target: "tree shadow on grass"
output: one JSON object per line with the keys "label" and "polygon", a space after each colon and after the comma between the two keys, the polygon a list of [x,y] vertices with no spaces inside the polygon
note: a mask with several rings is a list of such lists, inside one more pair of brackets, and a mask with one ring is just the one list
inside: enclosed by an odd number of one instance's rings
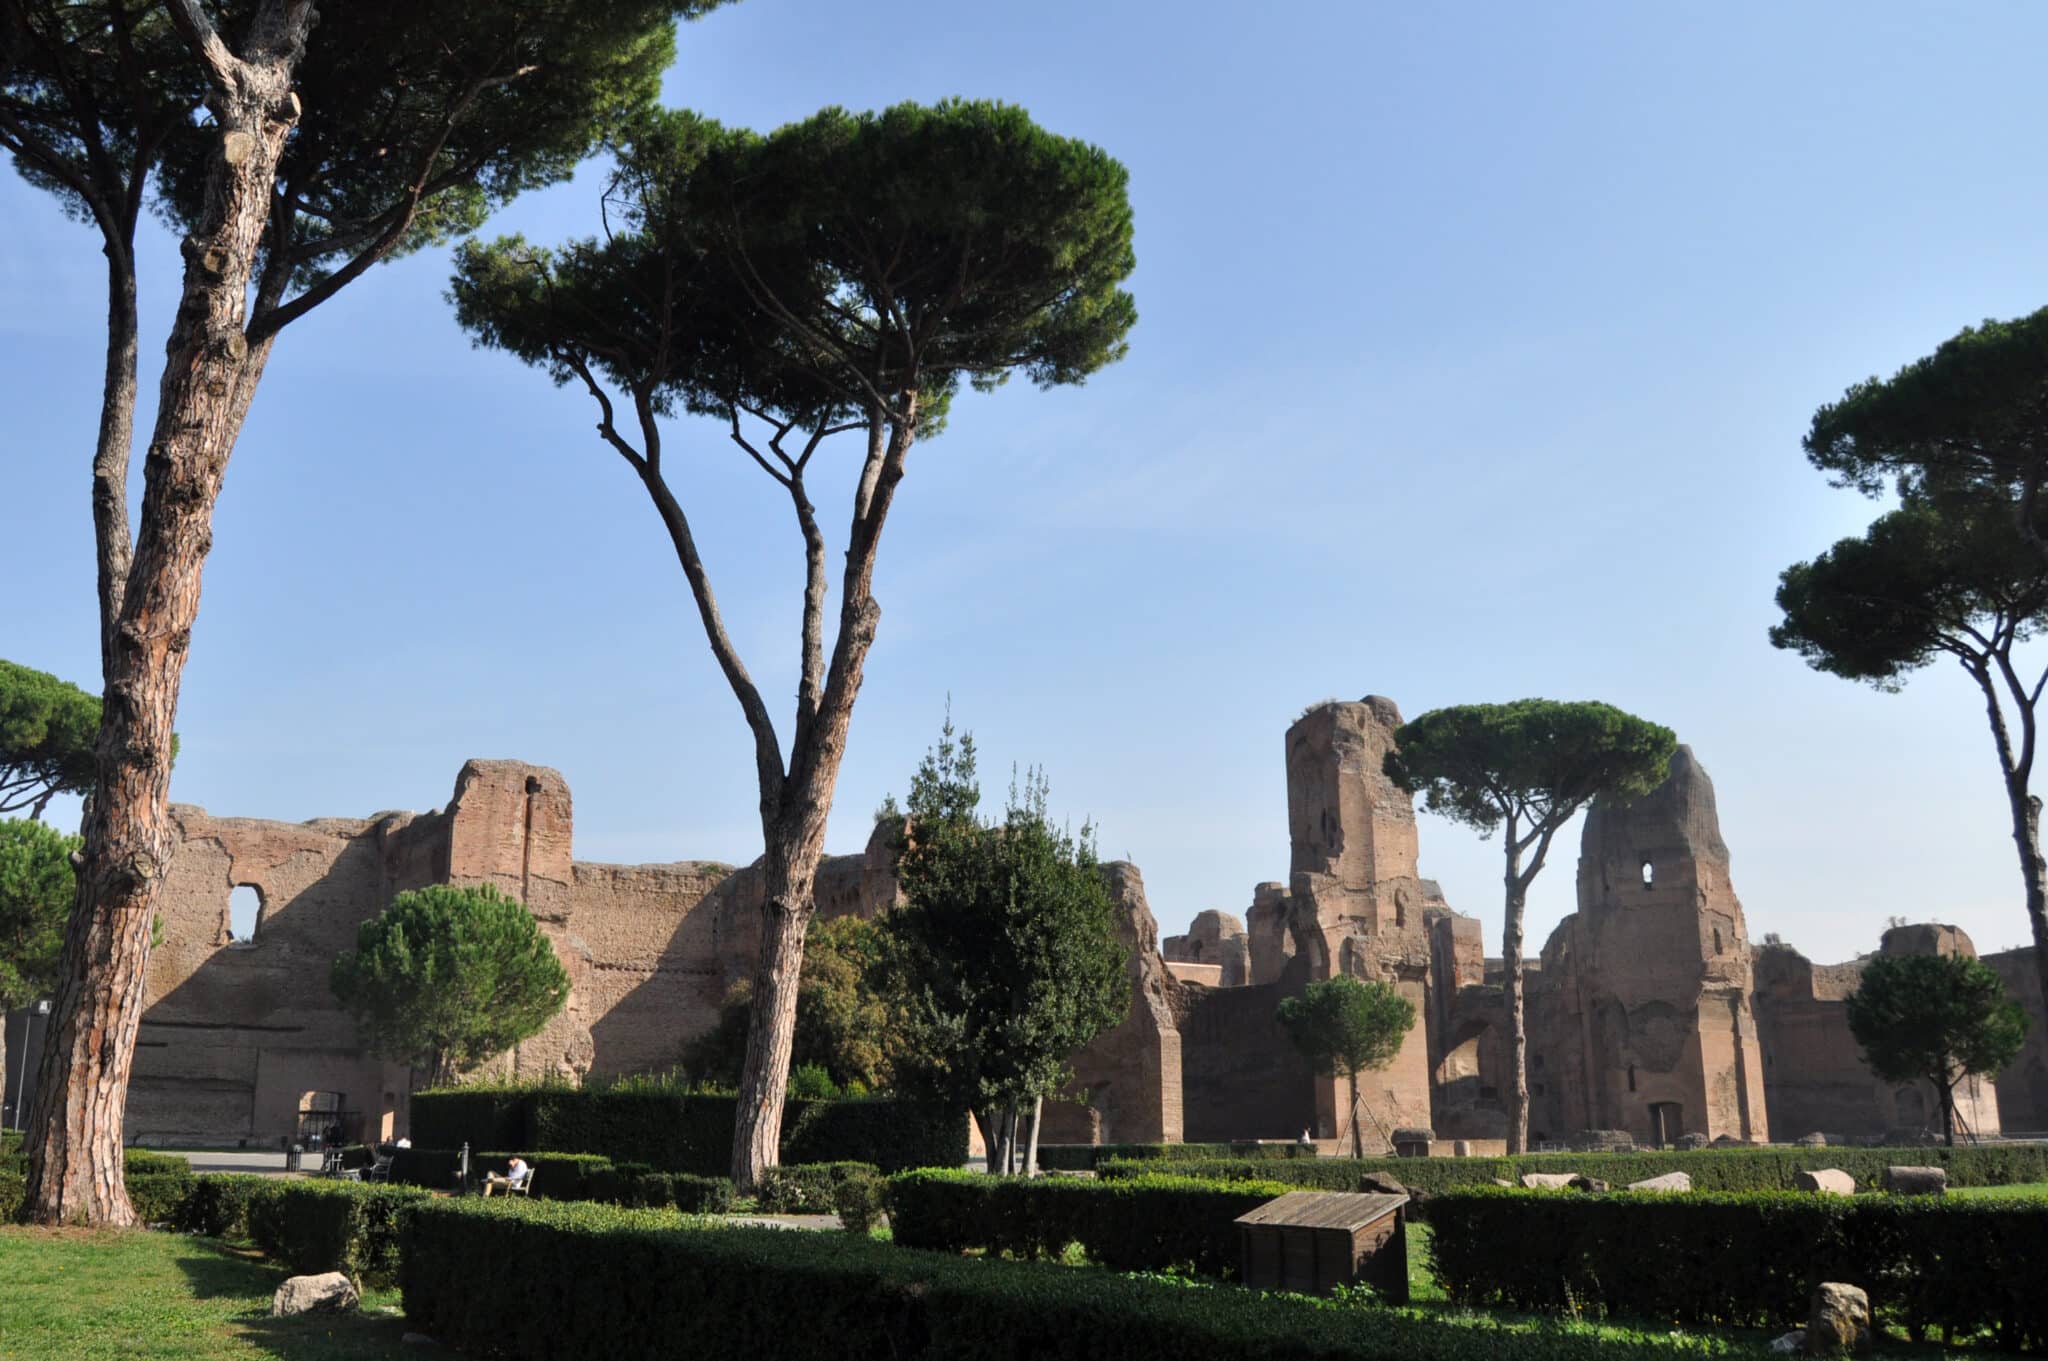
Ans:
{"label": "tree shadow on grass", "polygon": [[267,1297],[274,1292],[283,1275],[252,1250],[240,1249],[211,1240],[193,1238],[185,1241],[175,1255],[176,1263],[185,1276],[195,1299]]}
{"label": "tree shadow on grass", "polygon": [[[402,1344],[407,1325],[400,1316],[378,1313],[317,1314],[275,1319],[268,1312],[276,1288],[290,1273],[249,1250],[206,1239],[186,1239],[174,1258],[197,1299],[239,1299],[247,1305],[227,1323],[236,1338],[282,1361],[377,1361],[419,1358],[422,1350]],[[457,1353],[436,1348],[430,1354],[451,1361],[460,1361]]]}

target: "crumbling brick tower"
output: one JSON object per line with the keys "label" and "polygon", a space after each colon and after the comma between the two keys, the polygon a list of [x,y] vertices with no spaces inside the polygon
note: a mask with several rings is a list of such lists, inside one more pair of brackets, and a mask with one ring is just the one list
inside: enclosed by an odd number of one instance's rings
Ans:
{"label": "crumbling brick tower", "polygon": [[1664,784],[1631,804],[1596,803],[1586,816],[1578,874],[1579,913],[1563,922],[1545,952],[1547,983],[1554,987],[1551,1042],[1530,1052],[1548,1052],[1551,1071],[1530,1078],[1548,1089],[1532,1106],[1549,1109],[1562,1126],[1553,1137],[1581,1129],[1627,1130],[1642,1144],[1670,1143],[1683,1134],[1761,1142],[1768,1137],[1761,1055],[1751,1000],[1751,957],[1743,913],[1730,879],[1728,850],[1720,835],[1712,782],[1687,747],[1680,746]]}
{"label": "crumbling brick tower", "polygon": [[[1416,1006],[1416,1022],[1393,1063],[1384,1071],[1360,1076],[1361,1093],[1372,1112],[1365,1125],[1366,1144],[1385,1143],[1376,1121],[1391,1129],[1431,1125],[1431,934],[1426,918],[1446,913],[1439,892],[1417,874],[1417,831],[1411,796],[1386,777],[1381,766],[1402,718],[1392,700],[1371,695],[1358,703],[1330,702],[1309,709],[1286,733],[1286,757],[1291,855],[1287,921],[1303,983],[1343,975],[1390,983]],[[1343,1079],[1316,1079],[1317,1135],[1333,1138],[1346,1123],[1348,1088]]]}

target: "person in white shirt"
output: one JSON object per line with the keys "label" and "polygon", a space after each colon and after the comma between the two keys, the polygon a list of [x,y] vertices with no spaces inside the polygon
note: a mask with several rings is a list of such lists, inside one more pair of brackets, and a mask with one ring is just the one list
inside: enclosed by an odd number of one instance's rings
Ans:
{"label": "person in white shirt", "polygon": [[508,1192],[523,1188],[532,1173],[531,1167],[521,1157],[515,1156],[509,1162],[507,1173],[503,1175],[494,1173],[486,1174],[482,1194],[488,1198],[496,1188],[503,1188]]}

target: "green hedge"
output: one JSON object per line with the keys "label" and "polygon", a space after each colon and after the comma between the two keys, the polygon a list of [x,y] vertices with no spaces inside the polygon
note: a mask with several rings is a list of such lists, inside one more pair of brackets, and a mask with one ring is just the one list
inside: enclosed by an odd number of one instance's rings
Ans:
{"label": "green hedge", "polygon": [[410,1135],[417,1148],[458,1149],[465,1143],[475,1148],[516,1148],[529,1145],[527,1112],[533,1091],[488,1088],[458,1089],[417,1092],[410,1098]]}
{"label": "green hedge", "polygon": [[[1696,1191],[1749,1191],[1794,1189],[1796,1172],[1836,1167],[1855,1177],[1860,1186],[1877,1186],[1886,1167],[1901,1164],[1945,1167],[1952,1186],[2004,1185],[2048,1181],[2048,1145],[2015,1144],[1946,1148],[1879,1149],[1778,1147],[1625,1153],[1564,1153],[1492,1158],[1238,1159],[1176,1162],[1175,1172],[1217,1180],[1266,1179],[1332,1190],[1356,1190],[1364,1173],[1386,1173],[1414,1190],[1433,1192],[1471,1186],[1490,1186],[1497,1179],[1516,1181],[1526,1172],[1575,1171],[1618,1187],[1678,1170],[1690,1174]],[[1104,1161],[1096,1171],[1105,1180],[1145,1176],[1159,1169],[1157,1162],[1124,1159]]]}
{"label": "green hedge", "polygon": [[180,1231],[218,1238],[239,1240],[250,1237],[250,1216],[252,1203],[281,1193],[293,1183],[281,1178],[252,1174],[206,1174],[198,1177],[193,1188],[181,1206],[174,1222]]}
{"label": "green hedge", "polygon": [[183,1170],[177,1172],[138,1174],[130,1171],[124,1179],[131,1204],[140,1222],[146,1225],[172,1224],[178,1219],[185,1200],[191,1195],[197,1180],[187,1164],[179,1160]]}
{"label": "green hedge", "polygon": [[1438,1278],[1454,1301],[1552,1313],[1589,1312],[1667,1322],[1729,1326],[1785,1326],[1803,1321],[1813,1287],[1824,1280],[1863,1286],[1880,1321],[1901,1324],[1917,1339],[1937,1329],[1954,1341],[1988,1327],[2006,1349],[2048,1349],[2048,1292],[2041,1289],[2043,1264],[2048,1262],[2048,1205],[2023,1200],[1911,1198],[1882,1195],[1846,1197],[1781,1192],[1677,1195],[1647,1193],[1600,1196],[1490,1188],[1447,1192],[1431,1202],[1432,1254]]}
{"label": "green hedge", "polygon": [[[414,1140],[422,1149],[540,1148],[603,1155],[620,1162],[643,1163],[657,1170],[719,1176],[729,1171],[737,1097],[686,1094],[670,1090],[529,1089],[463,1089],[415,1094],[411,1101]],[[959,1166],[967,1157],[966,1119],[904,1101],[878,1098],[827,1102],[788,1101],[783,1116],[782,1160],[789,1163],[853,1160],[872,1162],[888,1172],[923,1166]]]}
{"label": "green hedge", "polygon": [[1041,1144],[1038,1155],[1039,1167],[1044,1170],[1089,1171],[1110,1160],[1180,1162],[1218,1160],[1282,1160],[1317,1156],[1314,1147],[1274,1141],[1243,1141],[1237,1142],[1185,1143]]}
{"label": "green hedge", "polygon": [[1164,1174],[1107,1182],[1060,1178],[1023,1179],[927,1169],[893,1177],[888,1190],[893,1241],[907,1247],[956,1251],[981,1249],[1029,1258],[1057,1257],[1077,1241],[1093,1261],[1117,1270],[1169,1270],[1186,1267],[1206,1276],[1236,1276],[1240,1256],[1235,1218],[1293,1188],[1277,1182],[1244,1181],[1227,1184]]}
{"label": "green hedge", "polygon": [[[459,1150],[415,1147],[395,1149],[389,1176],[389,1182],[445,1191],[455,1190],[460,1158]],[[476,1160],[473,1156],[472,1168]]]}
{"label": "green hedge", "polygon": [[[191,1175],[190,1162],[182,1156],[137,1148],[127,1148],[123,1154],[124,1173],[130,1177],[141,1175]],[[0,1151],[0,1172],[25,1177],[27,1161],[25,1152],[18,1141]]]}
{"label": "green hedge", "polygon": [[[177,1163],[186,1170],[173,1173],[127,1173],[125,1180],[131,1204],[143,1224],[171,1223],[177,1220],[183,1203],[197,1181],[181,1158]],[[11,1222],[19,1217],[25,1194],[25,1177],[15,1170],[0,1168],[0,1222]]]}
{"label": "green hedge", "polygon": [[287,1181],[278,1192],[249,1195],[245,1207],[249,1237],[264,1254],[299,1275],[339,1271],[377,1281],[393,1279],[398,1267],[400,1220],[405,1208],[434,1199],[429,1193],[410,1188],[334,1181]]}
{"label": "green hedge", "polygon": [[[780,1361],[951,1361],[1031,1361],[1054,1356],[1081,1361],[1494,1361],[1677,1361],[1700,1354],[1698,1338],[1619,1337],[1550,1324],[1499,1323],[1398,1309],[1331,1308],[1302,1298],[1173,1285],[1057,1266],[911,1252],[856,1235],[743,1230],[689,1231],[665,1215],[586,1205],[436,1200],[407,1216],[400,1273],[409,1325],[462,1354],[531,1361],[568,1356],[774,1356]],[[1763,1347],[1730,1342],[1722,1356],[1764,1359]]]}
{"label": "green hedge", "polygon": [[840,1188],[849,1181],[879,1179],[879,1169],[872,1163],[842,1161],[781,1166],[766,1170],[757,1189],[757,1200],[762,1211],[773,1214],[831,1214],[836,1212]]}
{"label": "green hedge", "polygon": [[[781,1161],[791,1164],[858,1162],[872,1164],[886,1174],[927,1167],[960,1168],[968,1159],[968,1123],[965,1114],[932,1106],[890,1099],[790,1102],[785,1111]],[[716,1170],[721,1174],[729,1170],[730,1134],[724,1140],[727,1157]]]}
{"label": "green hedge", "polygon": [[[694,1213],[715,1214],[729,1212],[736,1197],[727,1178],[658,1171],[644,1164],[615,1163],[600,1154],[525,1151],[519,1154],[535,1169],[531,1195],[535,1199],[570,1201],[589,1200],[636,1208],[675,1208]],[[394,1153],[391,1183],[440,1190],[454,1189],[460,1153],[441,1150],[405,1149]],[[505,1152],[472,1153],[471,1188],[480,1188],[485,1172],[503,1172],[514,1154]]]}
{"label": "green hedge", "polygon": [[719,1214],[731,1211],[736,1199],[732,1183],[725,1178],[661,1172],[639,1164],[620,1164],[592,1172],[584,1199],[633,1209],[677,1209],[688,1213]]}

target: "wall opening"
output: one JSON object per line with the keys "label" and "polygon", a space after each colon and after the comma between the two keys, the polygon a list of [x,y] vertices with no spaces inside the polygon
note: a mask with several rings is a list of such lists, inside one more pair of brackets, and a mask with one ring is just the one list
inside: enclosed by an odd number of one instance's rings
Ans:
{"label": "wall opening", "polygon": [[1684,1133],[1681,1103],[1671,1102],[1650,1103],[1649,1112],[1651,1120],[1653,1142],[1658,1148],[1673,1144]]}
{"label": "wall opening", "polygon": [[1637,1089],[1636,1071],[1635,1066],[1632,1064],[1627,1067],[1627,1088],[1629,1092],[1634,1093]]}
{"label": "wall opening", "polygon": [[1652,887],[1654,880],[1654,865],[1647,859],[1642,862],[1641,869],[1642,883],[1644,887]]}
{"label": "wall opening", "polygon": [[1724,944],[1721,930],[1717,925],[1713,931],[1713,951],[1716,956],[1724,954]]}
{"label": "wall opening", "polygon": [[261,914],[262,900],[259,890],[251,885],[236,885],[231,889],[228,915],[230,935],[233,942],[244,944],[254,942]]}

